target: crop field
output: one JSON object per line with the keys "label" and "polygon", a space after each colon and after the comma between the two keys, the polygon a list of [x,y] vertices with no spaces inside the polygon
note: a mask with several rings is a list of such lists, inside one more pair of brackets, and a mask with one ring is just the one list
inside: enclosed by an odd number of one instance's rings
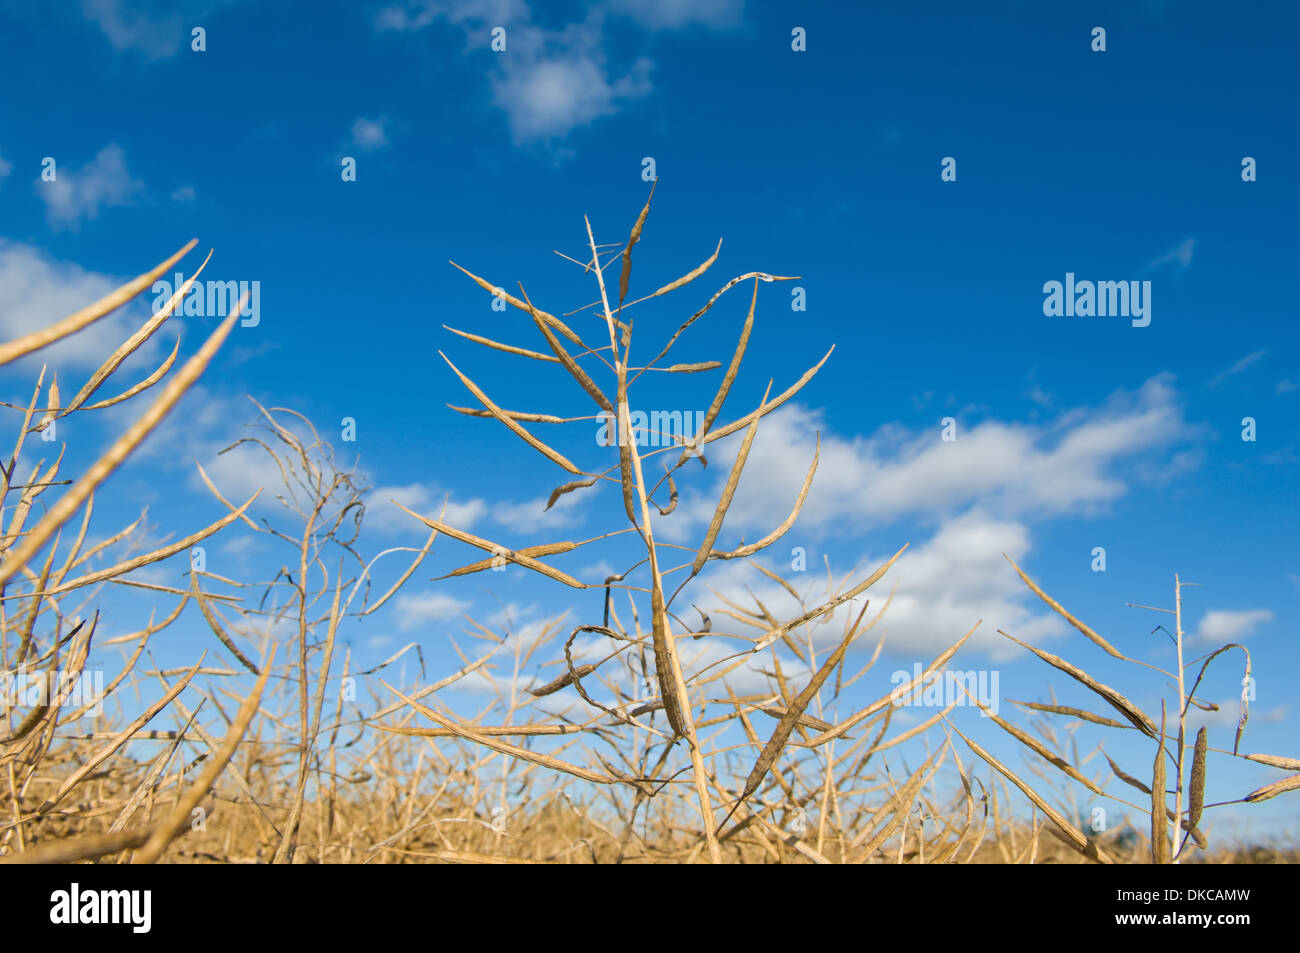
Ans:
{"label": "crop field", "polygon": [[[1189,731],[1189,712],[1213,707],[1201,687],[1222,668],[1250,680],[1252,655],[1241,643],[1186,653],[1181,582],[1174,582],[1171,668],[1125,654],[1008,558],[1006,569],[1072,628],[1064,656],[1000,633],[1041,659],[1043,674],[1083,686],[1091,706],[1025,702],[1000,715],[974,681],[947,677],[980,619],[904,682],[872,698],[891,600],[890,572],[906,545],[866,574],[799,587],[754,560],[788,534],[817,485],[820,441],[798,492],[761,538],[727,549],[718,541],[756,436],[768,415],[813,383],[832,353],[745,405],[738,393],[750,337],[763,333],[759,288],[797,278],[752,271],[716,282],[717,251],[688,272],[633,297],[634,265],[655,189],[623,241],[600,244],[586,223],[592,305],[561,316],[461,268],[469,279],[523,316],[531,346],[495,340],[496,324],[449,331],[510,361],[538,362],[585,393],[597,414],[564,418],[539,391],[525,413],[501,407],[492,380],[475,380],[438,352],[474,403],[428,410],[472,417],[563,473],[547,504],[605,483],[616,491],[605,533],[517,548],[458,528],[442,509],[401,509],[425,542],[376,554],[368,545],[366,513],[379,502],[304,415],[258,404],[259,422],[235,444],[267,456],[282,479],[245,500],[229,499],[197,468],[222,516],[152,550],[133,524],[108,532],[95,521],[96,492],[202,376],[238,320],[241,302],[184,364],[173,354],[142,380],[119,380],[122,362],[167,325],[201,268],[75,390],[42,371],[26,405],[8,408],[12,449],[3,465],[2,668],[12,675],[0,748],[0,858],[6,862],[339,863],[1220,863],[1295,860],[1285,849],[1214,844],[1205,832],[1217,806],[1265,801],[1300,787],[1300,758],[1243,748],[1250,715],[1245,699],[1228,747],[1210,746],[1206,726]],[[455,670],[411,672],[412,649],[363,670],[341,646],[349,628],[395,599],[435,551],[461,563],[442,579],[518,569],[590,597],[586,618],[557,617],[519,631],[470,622],[473,641]],[[629,411],[639,385],[707,375],[715,394],[690,434],[650,433]],[[762,601],[719,598],[707,611],[678,597],[712,563],[747,560],[800,607],[778,617]],[[68,318],[0,347],[2,365],[85,331],[175,268],[190,246]],[[70,473],[41,433],[61,422],[125,405],[133,414],[118,439],[82,472]],[[284,567],[270,580],[226,578],[194,558],[222,537],[246,532],[267,538]],[[726,296],[748,298],[733,351],[702,362],[676,363],[674,347]],[[655,528],[670,524],[683,485],[709,466],[729,474],[700,538],[668,542]],[[1222,760],[1243,759],[1278,769],[1278,779],[1228,802],[1206,803],[1206,783]],[[150,651],[187,612],[210,632],[210,644],[185,665],[163,669]],[[1104,654],[1166,688],[1158,709],[1141,706],[1087,671]],[[149,616],[141,629],[104,640],[98,602],[110,587],[124,587]],[[628,562],[603,578],[575,578],[553,557],[614,542]],[[546,430],[604,421],[613,436],[576,463],[547,442]],[[684,317],[671,333],[637,322],[638,304],[664,295],[683,302],[711,282],[719,290],[678,308]],[[190,562],[183,586],[138,581],[138,570],[178,556]],[[1107,737],[1137,732],[1148,757],[1123,768],[1105,752]],[[905,726],[891,720],[907,697],[937,691],[936,713]],[[1099,831],[1079,809],[1084,797],[1140,819]],[[458,712],[443,700],[465,679],[477,684],[478,709]],[[1026,754],[1015,762],[991,754],[993,736],[1013,738]],[[983,716],[962,731],[948,717],[958,704],[979,706]],[[276,498],[273,518],[250,519],[257,495]],[[375,567],[383,556],[403,564],[382,587]]]}

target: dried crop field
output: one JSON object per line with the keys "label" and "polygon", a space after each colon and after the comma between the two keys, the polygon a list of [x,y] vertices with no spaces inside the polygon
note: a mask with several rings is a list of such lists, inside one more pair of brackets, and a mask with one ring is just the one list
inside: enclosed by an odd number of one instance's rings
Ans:
{"label": "dried crop field", "polygon": [[[602,245],[586,224],[591,303],[564,315],[461,268],[521,320],[449,330],[452,340],[496,351],[505,360],[543,363],[561,384],[585,391],[591,415],[567,418],[539,403],[511,411],[445,354],[449,399],[457,381],[473,400],[428,411],[472,416],[557,470],[550,503],[602,484],[618,499],[605,533],[519,548],[465,531],[442,510],[402,509],[425,543],[377,553],[365,532],[367,511],[384,505],[303,415],[260,405],[257,431],[235,439],[273,458],[284,482],[263,488],[261,503],[276,497],[273,519],[258,515],[257,499],[227,499],[205,475],[219,519],[197,520],[168,543],[116,558],[140,528],[100,526],[95,494],[197,382],[237,321],[238,305],[190,359],[179,363],[177,348],[145,379],[119,381],[122,362],[162,330],[200,270],[69,396],[68,382],[42,371],[25,406],[9,407],[0,503],[0,670],[26,675],[31,692],[7,694],[0,712],[0,861],[131,863],[1215,863],[1295,861],[1292,851],[1215,844],[1205,783],[1220,762],[1242,758],[1277,769],[1277,780],[1226,803],[1259,802],[1300,789],[1300,753],[1253,754],[1244,707],[1230,748],[1188,729],[1207,677],[1250,678],[1251,654],[1237,643],[1194,656],[1187,649],[1177,581],[1172,629],[1178,659],[1171,671],[1121,651],[1086,622],[1087,607],[1065,607],[1011,561],[1006,568],[1072,627],[1061,656],[1002,633],[1042,660],[1043,681],[1084,687],[1096,703],[1087,709],[1030,701],[959,731],[946,707],[908,726],[892,723],[898,697],[939,679],[982,622],[973,618],[911,683],[882,693],[872,690],[890,606],[890,572],[906,546],[862,577],[828,576],[816,593],[760,566],[802,609],[780,618],[757,599],[699,608],[678,598],[687,584],[724,561],[752,559],[785,537],[816,490],[820,443],[799,493],[765,536],[728,550],[718,542],[755,436],[769,415],[814,381],[835,350],[744,406],[738,387],[764,287],[793,278],[751,271],[716,282],[717,250],[686,274],[631,294],[636,254],[654,190],[624,240]],[[457,669],[428,672],[408,649],[374,667],[360,668],[343,642],[350,625],[385,609],[434,554],[456,560],[450,579],[516,566],[602,610],[518,631],[473,623]],[[227,578],[193,562],[181,586],[142,582],[130,574],[234,533],[259,534],[284,566],[271,580]],[[634,439],[633,388],[690,376],[717,388],[690,440]],[[143,292],[193,250],[194,244],[58,324],[0,346],[3,366],[86,330]],[[131,412],[121,436],[84,472],[68,473],[49,426],[116,408]],[[674,363],[674,347],[726,294],[749,299],[733,352],[702,363]],[[705,465],[729,473],[702,538],[683,543],[654,535]],[[1159,709],[1143,708],[1087,671],[1101,655],[1141,670],[1166,696]],[[201,618],[210,638],[185,667],[164,669],[150,651],[181,618]],[[105,593],[121,590],[148,609],[148,622],[130,634],[102,639]],[[545,434],[606,420],[619,440],[573,461]],[[555,558],[609,545],[635,557],[604,578],[577,578]],[[640,303],[663,297],[684,304],[672,334],[637,321]],[[1080,822],[1082,797],[1143,820],[1099,832]],[[1122,732],[1146,737],[1146,763],[1121,765],[1105,754],[1105,740]],[[471,712],[446,701],[472,679],[483,702]],[[991,753],[990,738],[1015,738],[1024,756],[1012,763]],[[106,675],[94,699],[70,687],[94,667]],[[765,690],[737,692],[736,672],[761,672]],[[1076,730],[1097,739],[1098,749],[1080,757]],[[377,584],[379,559],[402,566]]]}

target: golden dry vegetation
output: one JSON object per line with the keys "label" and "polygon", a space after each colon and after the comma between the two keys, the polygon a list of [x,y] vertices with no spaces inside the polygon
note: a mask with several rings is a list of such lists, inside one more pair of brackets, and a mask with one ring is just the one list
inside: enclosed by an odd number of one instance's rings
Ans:
{"label": "golden dry vegetation", "polygon": [[[1012,735],[1025,747],[1029,769],[997,760],[983,738],[956,730],[943,709],[906,730],[892,725],[892,692],[856,706],[885,643],[871,631],[890,606],[883,581],[906,546],[864,578],[828,579],[815,600],[761,566],[803,609],[780,619],[757,600],[702,611],[677,599],[683,585],[717,561],[750,559],[783,537],[815,488],[816,455],[788,514],[763,539],[726,551],[717,542],[758,427],[820,372],[833,351],[751,407],[724,413],[754,329],[760,285],[791,279],[752,271],[727,281],[642,364],[631,360],[636,304],[695,287],[720,253],[650,294],[629,300],[633,255],[650,207],[648,200],[625,243],[601,246],[586,226],[593,303],[561,318],[465,270],[467,276],[523,314],[537,332],[537,350],[495,340],[496,328],[449,331],[516,360],[539,362],[588,396],[594,414],[570,419],[536,408],[504,410],[481,383],[444,358],[474,402],[453,411],[484,419],[566,473],[550,500],[606,482],[621,495],[621,517],[602,536],[517,548],[468,533],[433,513],[406,512],[428,534],[421,548],[366,554],[365,508],[382,505],[300,414],[264,407],[254,434],[239,439],[274,458],[284,482],[266,519],[255,500],[227,500],[203,474],[223,517],[151,552],[110,559],[140,529],[135,523],[92,545],[95,493],[198,379],[233,327],[238,306],[188,362],[177,365],[179,345],[153,374],[120,390],[106,386],[128,356],[164,327],[188,283],[67,400],[55,377],[42,370],[26,406],[12,408],[13,448],[4,461],[0,539],[0,669],[61,676],[41,698],[5,699],[0,722],[0,861],[307,863],[460,862],[1166,863],[1295,860],[1293,853],[1212,847],[1203,832],[1205,778],[1218,758],[1245,757],[1280,769],[1280,780],[1240,799],[1260,801],[1300,787],[1300,759],[1239,751],[1245,711],[1232,750],[1210,749],[1204,731],[1187,738],[1188,716],[1208,669],[1237,655],[1249,676],[1249,653],[1232,644],[1203,659],[1184,661],[1181,616],[1177,618],[1178,668],[1171,672],[1126,656],[1011,564],[1033,591],[1098,650],[1176,688],[1159,712],[1147,711],[1065,659],[1029,645],[1049,673],[1089,689],[1095,710],[1022,702],[1019,721],[991,715],[980,728]],[[529,633],[476,628],[459,670],[397,678],[418,648],[359,671],[339,631],[384,608],[414,575],[434,547],[463,561],[456,578],[510,563],[604,602],[598,618],[558,619]],[[646,376],[713,375],[719,382],[700,431],[688,445],[644,448],[630,434],[629,392]],[[234,531],[262,534],[284,567],[269,581],[232,580],[194,566],[184,587],[142,582],[129,574]],[[724,489],[703,538],[689,546],[656,539],[652,526],[676,510],[679,486],[731,434],[740,438]],[[36,436],[56,421],[128,403],[139,408],[122,436],[83,473],[69,479],[52,444]],[[733,288],[751,295],[735,349],[725,360],[669,364],[677,340]],[[193,248],[193,242],[152,270],[55,326],[0,347],[6,365],[82,330],[137,296]],[[604,414],[622,437],[597,467],[569,460],[541,435]],[[1150,739],[1151,759],[1139,768],[1079,755],[1068,724],[1103,732],[1138,732]],[[185,614],[202,616],[213,642],[186,667],[169,671],[153,662],[149,646]],[[107,586],[130,591],[150,609],[141,630],[100,642],[98,605]],[[620,574],[580,581],[550,557],[613,545],[637,555]],[[123,661],[104,683],[104,712],[59,690],[87,668],[92,652]],[[1082,827],[1079,791],[1150,820],[1098,834]],[[443,700],[467,679],[489,703],[464,714]],[[747,668],[766,674],[764,693],[736,695],[728,675]],[[940,673],[981,623],[974,619],[921,675]],[[380,558],[403,564],[384,592],[372,580]],[[925,759],[904,768],[899,745],[924,741]],[[544,685],[524,677],[541,667],[553,677]]]}

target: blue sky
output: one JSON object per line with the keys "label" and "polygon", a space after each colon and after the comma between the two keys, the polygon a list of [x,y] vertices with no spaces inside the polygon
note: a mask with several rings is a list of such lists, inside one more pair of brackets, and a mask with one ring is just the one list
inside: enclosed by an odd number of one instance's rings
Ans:
{"label": "blue sky", "polygon": [[[1185,624],[1196,652],[1239,640],[1253,653],[1258,693],[1243,749],[1295,756],[1295,718],[1300,380],[1295,303],[1295,12],[1283,3],[1231,8],[1194,2],[845,5],[619,0],[530,6],[518,0],[290,4],[87,0],[56,7],[0,2],[0,50],[10,91],[0,102],[0,323],[6,338],[60,318],[198,237],[186,274],[215,248],[206,278],[260,282],[259,324],[237,328],[200,387],[110,486],[103,527],[147,507],[156,534],[181,536],[222,513],[193,474],[196,458],[233,497],[273,479],[254,457],[215,457],[252,418],[246,396],[303,412],[361,465],[373,486],[367,552],[421,542],[421,528],[387,501],[432,514],[447,494],[461,526],[514,546],[587,537],[624,520],[616,491],[597,488],[542,513],[547,494],[568,478],[493,422],[457,416],[443,405],[474,403],[436,352],[441,349],[506,408],[577,416],[595,412],[586,396],[552,366],[485,351],[443,330],[443,324],[545,350],[525,315],[491,310],[491,297],[447,264],[448,258],[559,315],[594,300],[592,277],[551,251],[584,258],[586,213],[600,242],[622,242],[648,191],[642,160],[652,158],[660,181],[631,277],[634,297],[695,267],[724,239],[718,263],[693,285],[639,309],[638,341],[647,352],[730,278],[754,270],[800,278],[762,286],[746,364],[721,420],[753,408],[770,378],[777,393],[837,345],[818,378],[762,426],[721,543],[760,537],[787,514],[820,432],[822,461],[804,514],[763,564],[783,572],[800,546],[814,571],[867,569],[910,542],[895,572],[886,659],[871,698],[888,689],[887,672],[930,657],[982,618],[963,665],[999,669],[1004,698],[1090,700],[995,633],[999,628],[1070,658],[1157,710],[1160,685],[1115,666],[1032,597],[1002,558],[1004,552],[1121,649],[1167,667],[1173,655],[1155,616],[1124,604],[1170,605],[1175,571],[1188,581]],[[598,621],[599,596],[536,583],[521,569],[431,584],[474,553],[442,542],[393,609],[348,631],[358,656],[376,661],[414,639],[437,672],[457,663],[447,638],[509,606],[521,627],[568,609],[576,621]],[[25,400],[42,359],[77,384],[151,309],[148,294],[77,343],[4,370],[4,399]],[[1150,319],[1044,315],[1045,282],[1150,281]],[[697,545],[736,445],[714,443],[708,470],[689,468],[664,538]],[[750,294],[748,284],[727,294],[674,351],[676,361],[729,360]],[[706,408],[717,373],[644,383],[645,410]],[[277,557],[233,533],[211,543],[208,570],[241,578],[262,573]],[[1238,654],[1212,673],[1206,696],[1223,704],[1210,744],[1230,748],[1241,666]],[[1246,829],[1298,833],[1294,795],[1222,815]],[[127,418],[108,414],[103,425],[70,419],[61,433],[71,459],[91,459]],[[1239,797],[1278,773],[1221,759],[1209,799]],[[726,563],[704,578],[717,592],[777,598],[753,568]],[[590,421],[540,434],[591,467],[603,458]],[[588,582],[627,552],[616,546],[555,560]],[[188,614],[167,650],[178,664],[213,640]],[[217,319],[181,316],[168,324],[191,354]],[[1107,751],[1131,766],[1150,756],[1121,739]],[[1014,753],[985,721],[967,719],[999,751]],[[357,420],[357,442],[339,442],[342,418]],[[40,181],[44,158],[57,161],[58,183]],[[490,49],[492,27],[506,27],[506,50]],[[806,29],[806,51],[791,50],[792,28]],[[806,311],[791,310],[793,285],[805,289]],[[943,158],[956,159],[956,181],[941,180]],[[192,28],[205,29],[206,50],[191,50]],[[1092,50],[1094,27],[1106,29],[1106,51]],[[1242,181],[1243,158],[1255,159],[1256,181]],[[1091,569],[1097,546],[1106,548],[1106,572]],[[355,159],[356,181],[342,181],[344,157]],[[690,600],[720,606],[706,584]],[[587,311],[573,325],[604,333]],[[170,336],[137,365],[165,356]]]}

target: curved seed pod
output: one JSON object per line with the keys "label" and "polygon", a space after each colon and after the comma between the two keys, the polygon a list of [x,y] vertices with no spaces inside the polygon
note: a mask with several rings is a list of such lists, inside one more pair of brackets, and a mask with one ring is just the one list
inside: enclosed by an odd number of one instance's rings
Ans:
{"label": "curved seed pod", "polygon": [[1067,820],[1036,791],[1009,769],[976,743],[954,728],[953,729],[979,757],[1014,784],[1041,810],[1051,819],[1063,837],[1063,841],[1084,856],[1101,863],[1113,863],[1113,861],[1099,845]]}
{"label": "curved seed pod", "polygon": [[147,321],[100,366],[74,398],[61,416],[65,416],[82,406],[95,392],[121,365],[124,360],[133,353],[161,327],[174,313],[176,308],[185,297],[194,283],[202,273],[212,256],[212,251],[193,274],[175,292],[166,305]]}
{"label": "curved seed pod", "polygon": [[1269,799],[1287,791],[1300,789],[1300,773],[1257,789],[1246,796],[1243,800],[1252,803]]}
{"label": "curved seed pod", "polygon": [[[577,548],[577,543],[570,541],[521,548],[517,554],[532,557],[552,555],[570,552]],[[495,556],[463,566],[443,576],[436,578],[441,579],[456,577],[475,573],[489,569],[500,559],[505,558],[504,552],[501,556]]]}
{"label": "curved seed pod", "polygon": [[613,405],[587,373],[576,362],[558,340],[555,335],[541,319],[521,285],[521,291],[530,309],[535,325],[543,335],[556,358],[603,411],[614,413]]}
{"label": "curved seed pod", "polygon": [[1290,758],[1264,754],[1246,754],[1240,756],[1246,759],[1280,768],[1296,771],[1300,771],[1300,759]]}
{"label": "curved seed pod", "polygon": [[1189,821],[1192,828],[1198,827],[1202,814],[1203,809],[1206,772],[1207,737],[1206,728],[1201,725],[1196,739],[1189,791]]}
{"label": "curved seed pod", "polygon": [[1156,729],[1153,721],[1133,702],[1114,689],[1101,683],[1082,670],[1061,658],[1023,642],[1001,630],[997,630],[1001,634],[1027,649],[1049,664],[1080,682],[1102,697],[1128,719],[1136,727],[1151,737],[1155,737]]}
{"label": "curved seed pod", "polygon": [[55,324],[23,336],[0,346],[0,365],[4,365],[71,335],[112,312],[137,296],[195,247],[198,239],[193,239],[175,254],[149,271],[124,284],[98,301]]}
{"label": "curved seed pod", "polygon": [[0,565],[0,585],[8,581],[21,567],[25,566],[49,539],[82,505],[99,484],[106,480],[162,420],[201,375],[232,329],[246,300],[241,297],[227,317],[150,406],[127,430],[51,508],[41,521],[7,557]]}
{"label": "curved seed pod", "polygon": [[460,541],[533,570],[575,588],[586,589],[587,585],[558,570],[527,555],[522,550],[515,551],[428,517],[421,516],[394,500],[393,503],[431,528]]}
{"label": "curved seed pod", "polygon": [[538,439],[508,416],[469,378],[458,369],[443,352],[439,351],[440,355],[467,388],[483,403],[484,407],[513,432],[559,466],[574,474],[584,473],[562,455]]}
{"label": "curved seed pod", "polygon": [[[707,411],[703,422],[695,438],[697,444],[704,439],[716,419],[737,375],[746,350],[749,337],[752,331],[757,294],[758,281],[755,279],[750,308],[747,314],[736,349],[717,392]],[[767,397],[765,393],[764,403]]]}
{"label": "curved seed pod", "polygon": [[559,363],[559,357],[545,355],[528,349],[506,344],[478,335],[462,331],[444,324],[445,329],[468,340],[481,344],[490,348],[544,362]]}
{"label": "curved seed pod", "polygon": [[710,552],[708,558],[725,560],[749,556],[766,548],[786,534],[800,515],[818,465],[820,446],[820,432],[816,436],[816,447],[814,456],[792,510],[788,517],[777,528],[757,542],[745,545],[731,552]]}
{"label": "curved seed pod", "polygon": [[[839,665],[853,640],[860,634],[859,623],[870,602],[864,604],[857,622],[851,626],[837,648],[831,653],[781,716],[775,729],[759,755],[748,777],[736,806],[748,799],[757,789],[783,750],[800,717],[819,691],[832,671]],[[880,617],[879,613],[863,631],[869,630]]]}
{"label": "curved seed pod", "polygon": [[666,516],[672,514],[676,509],[678,502],[678,490],[670,472],[666,476],[668,482],[670,493],[669,505],[665,508],[655,504],[661,516]]}
{"label": "curved seed pod", "polygon": [[[495,286],[452,261],[448,261],[451,265],[461,271],[494,296],[500,297],[514,307],[522,311],[533,311],[528,306],[499,287]],[[549,326],[557,330],[577,346],[588,349],[586,345],[581,338],[556,317],[540,310],[538,313]]]}
{"label": "curved seed pod", "polygon": [[[565,423],[574,418],[562,418],[554,415],[535,413],[511,411],[502,409],[501,413],[513,420],[520,421],[555,423]],[[468,408],[455,405],[447,404],[450,409],[464,415],[486,418],[491,418],[497,416],[490,411],[480,408]]]}
{"label": "curved seed pod", "polygon": [[[542,697],[556,693],[574,682],[575,678],[581,678],[595,671],[598,666],[590,663],[575,667],[572,671],[567,671],[541,687],[527,690],[536,697]],[[480,727],[479,731],[484,731]]]}
{"label": "curved seed pod", "polygon": [[[747,431],[714,513],[692,567],[691,576],[697,575],[708,558],[734,496],[757,430],[759,418],[755,418]],[[764,396],[764,403],[770,391],[770,387]]]}
{"label": "curved seed pod", "polygon": [[693,634],[693,638],[697,640],[712,631],[712,626],[710,617],[702,610],[699,607],[692,604],[701,617],[702,623],[702,628],[697,632]]}
{"label": "curved seed pod", "polygon": [[1107,753],[1103,751],[1103,756],[1105,756],[1115,776],[1125,783],[1147,795],[1152,795],[1151,787],[1138,779],[1129,775],[1122,770]]}
{"label": "curved seed pod", "polygon": [[619,289],[619,305],[620,311],[627,294],[631,265],[631,254],[633,246],[640,240],[641,233],[649,211],[657,179],[651,183],[651,189],[646,203],[632,228],[628,242],[622,256],[622,264]]}
{"label": "curved seed pod", "polygon": [[169,355],[160,366],[148,376],[117,396],[96,402],[87,406],[86,410],[98,410],[124,402],[139,393],[151,387],[164,377],[169,372],[177,357],[181,340],[178,336]]}
{"label": "curved seed pod", "polygon": [[1151,821],[1151,851],[1153,864],[1169,864],[1171,850],[1168,834],[1168,820],[1165,794],[1166,778],[1166,752],[1164,742],[1166,731],[1164,706],[1162,702],[1162,718],[1153,765]]}
{"label": "curved seed pod", "polygon": [[1076,708],[1038,703],[1018,701],[1007,699],[1011,703],[1035,710],[1070,716],[1101,725],[1124,729],[1130,729],[1131,725]]}
{"label": "curved seed pod", "polygon": [[835,347],[833,344],[820,361],[806,372],[788,389],[755,411],[731,423],[710,431],[702,438],[701,443],[709,443],[729,435],[747,426],[754,417],[764,416],[782,405],[803,388],[819,371],[833,352]]}
{"label": "curved seed pod", "polygon": [[1007,555],[1003,554],[1027,586],[1055,611],[1064,618],[1079,631],[1113,657],[1126,660],[1128,659],[1087,625],[1072,615],[1060,604],[1048,595],[1045,591],[1026,575],[1014,561]]}

